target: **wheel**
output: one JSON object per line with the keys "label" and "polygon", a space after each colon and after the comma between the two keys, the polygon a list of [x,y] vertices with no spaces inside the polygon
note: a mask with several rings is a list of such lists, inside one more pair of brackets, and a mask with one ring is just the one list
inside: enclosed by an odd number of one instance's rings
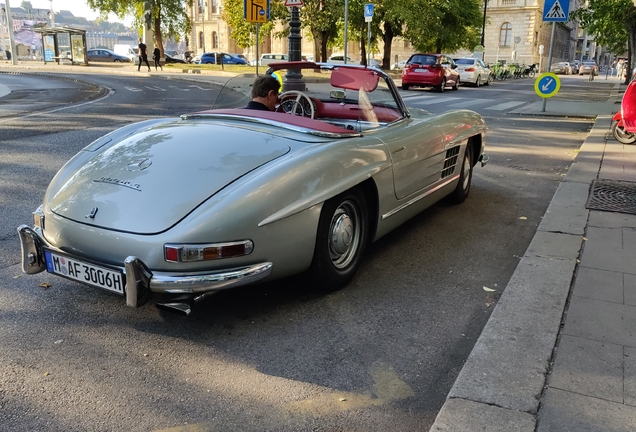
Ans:
{"label": "wheel", "polygon": [[451,87],[451,88],[453,91],[457,91],[459,89],[460,83],[460,79],[458,76],[455,82],[454,86]]}
{"label": "wheel", "polygon": [[492,72],[488,75],[488,79],[485,84],[486,85],[490,85],[491,81],[492,83],[494,79],[494,76]]}
{"label": "wheel", "polygon": [[410,86],[407,84],[402,84],[401,88],[403,89],[401,90],[408,90]]}
{"label": "wheel", "polygon": [[478,76],[477,77],[475,84],[476,87],[479,87],[481,83],[480,82],[481,80],[481,76],[480,75]]}
{"label": "wheel", "polygon": [[319,221],[313,259],[309,272],[311,279],[318,289],[325,291],[334,291],[343,287],[353,278],[360,264],[368,239],[368,210],[365,196],[359,188],[354,188],[339,195],[325,202],[322,209]]}
{"label": "wheel", "polygon": [[530,70],[530,72],[528,74],[529,78],[534,78],[535,74],[534,70]]}
{"label": "wheel", "polygon": [[618,126],[618,121],[613,121],[611,127],[611,131],[613,135],[616,140],[623,144],[634,144],[636,141],[636,133],[626,132],[623,126]]}
{"label": "wheel", "polygon": [[439,86],[437,86],[437,91],[442,92],[444,92],[446,84],[446,80],[447,79],[443,78]]}
{"label": "wheel", "polygon": [[118,63],[121,61],[119,59],[115,59],[114,62],[114,63]]}
{"label": "wheel", "polygon": [[451,202],[455,204],[459,204],[465,201],[470,191],[472,176],[473,165],[472,162],[472,146],[468,144],[464,153],[461,169],[459,181],[456,188],[448,197]]}
{"label": "wheel", "polygon": [[[300,99],[304,99],[308,102],[309,117],[314,119],[315,115],[314,105],[311,99],[303,92],[294,90],[290,90],[282,93],[278,96],[281,102],[276,109],[277,112],[281,112],[278,110],[283,110],[288,113],[294,115],[299,115],[303,116],[308,113],[306,112],[307,106],[303,106]],[[284,100],[285,98],[291,96],[296,96],[295,100],[290,99]],[[291,106],[289,109],[285,109],[284,104],[285,103],[289,104],[285,106],[288,106],[291,102]],[[300,114],[296,114],[299,107],[300,109]]]}

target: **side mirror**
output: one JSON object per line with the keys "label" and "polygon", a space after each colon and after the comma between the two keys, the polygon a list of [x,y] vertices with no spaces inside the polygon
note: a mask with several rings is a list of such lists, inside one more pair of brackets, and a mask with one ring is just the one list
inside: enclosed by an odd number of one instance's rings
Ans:
{"label": "side mirror", "polygon": [[456,66],[458,65],[455,64],[451,65],[452,70],[453,69],[456,69],[458,67]]}
{"label": "side mirror", "polygon": [[334,90],[330,91],[330,98],[340,100],[342,100],[346,98],[346,91],[342,90]]}

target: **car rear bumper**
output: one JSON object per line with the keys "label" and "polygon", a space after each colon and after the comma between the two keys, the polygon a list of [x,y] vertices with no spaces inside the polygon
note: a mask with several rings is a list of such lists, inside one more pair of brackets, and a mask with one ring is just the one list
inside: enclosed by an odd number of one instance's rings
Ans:
{"label": "car rear bumper", "polygon": [[[130,255],[124,262],[123,266],[116,267],[125,274],[125,285],[124,289],[127,305],[133,307],[139,307],[146,303],[151,298],[153,293],[202,295],[212,292],[257,282],[265,278],[271,274],[273,265],[270,261],[251,265],[208,272],[185,273],[169,272],[152,272],[140,259]],[[34,274],[46,270],[46,265],[44,257],[44,248],[63,254],[70,255],[65,251],[61,251],[48,243],[41,234],[41,230],[36,227],[32,228],[26,225],[21,225],[18,230],[22,253],[22,271],[27,274]]]}
{"label": "car rear bumper", "polygon": [[418,74],[414,73],[406,76],[404,74],[402,77],[402,84],[405,84],[418,86],[439,86],[441,83],[442,77],[424,73]]}

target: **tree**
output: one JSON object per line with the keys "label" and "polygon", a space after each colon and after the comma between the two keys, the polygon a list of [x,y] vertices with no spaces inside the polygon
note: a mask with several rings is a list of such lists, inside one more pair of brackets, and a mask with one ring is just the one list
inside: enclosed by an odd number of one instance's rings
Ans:
{"label": "tree", "polygon": [[188,12],[188,8],[192,6],[193,0],[143,0],[87,0],[88,6],[99,11],[102,16],[106,17],[109,13],[113,13],[119,17],[122,18],[130,14],[135,17],[134,27],[141,28],[145,23],[144,19],[145,3],[149,3],[152,16],[152,26],[154,30],[155,42],[160,49],[163,57],[163,37],[171,37],[179,41],[181,34],[188,34],[191,29],[191,24]]}
{"label": "tree", "polygon": [[596,42],[600,45],[606,46],[610,52],[617,54],[624,53],[626,45],[628,53],[626,85],[629,81],[634,67],[634,50],[636,46],[636,7],[631,0],[590,0],[589,8],[581,8],[571,14],[570,19],[578,19],[587,33],[594,36]]}
{"label": "tree", "polygon": [[[239,47],[244,48],[250,47],[256,45],[256,24],[246,21],[244,15],[244,0],[227,0],[224,4],[221,15],[222,19],[227,23],[230,29],[230,35],[236,42]],[[259,41],[263,41],[265,37],[269,36],[273,30],[277,21],[281,21],[288,18],[288,11],[283,5],[283,1],[270,1],[270,19],[265,23],[260,23],[258,27],[259,37]]]}
{"label": "tree", "polygon": [[25,0],[23,1],[22,1],[20,5],[23,10],[28,14],[31,14],[33,9],[32,5],[30,1]]}

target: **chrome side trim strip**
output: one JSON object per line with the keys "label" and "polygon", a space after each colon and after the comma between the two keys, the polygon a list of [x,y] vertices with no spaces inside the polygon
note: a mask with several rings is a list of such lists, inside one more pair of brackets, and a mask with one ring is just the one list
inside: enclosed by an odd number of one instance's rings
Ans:
{"label": "chrome side trim strip", "polygon": [[412,199],[387,213],[382,216],[382,221],[393,215],[424,198],[436,191],[451,183],[459,178],[461,174],[457,174],[451,178],[435,187]]}

